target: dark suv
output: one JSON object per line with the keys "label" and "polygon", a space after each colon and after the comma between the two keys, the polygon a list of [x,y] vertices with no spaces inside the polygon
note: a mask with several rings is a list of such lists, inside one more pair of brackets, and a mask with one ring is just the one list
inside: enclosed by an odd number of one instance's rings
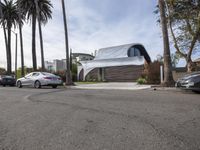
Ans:
{"label": "dark suv", "polygon": [[15,78],[11,76],[4,75],[0,75],[0,85],[4,86],[4,87],[8,85],[11,86],[15,86],[16,82]]}

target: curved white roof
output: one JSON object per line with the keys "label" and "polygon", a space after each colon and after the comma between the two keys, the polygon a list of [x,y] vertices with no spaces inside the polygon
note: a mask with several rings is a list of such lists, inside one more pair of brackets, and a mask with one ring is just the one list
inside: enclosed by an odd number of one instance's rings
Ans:
{"label": "curved white roof", "polygon": [[129,44],[117,46],[105,48],[99,49],[96,56],[94,60],[110,59],[122,58],[127,57],[128,57],[128,51],[132,46],[136,45],[140,45],[142,44],[135,43],[133,44]]}

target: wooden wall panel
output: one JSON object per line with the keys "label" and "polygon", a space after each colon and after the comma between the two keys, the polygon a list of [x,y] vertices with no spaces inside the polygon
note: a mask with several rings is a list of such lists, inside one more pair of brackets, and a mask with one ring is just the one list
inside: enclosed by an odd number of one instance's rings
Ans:
{"label": "wooden wall panel", "polygon": [[[135,81],[140,77],[144,70],[144,65],[136,66],[137,65],[132,65],[130,66],[125,66],[111,67],[103,68],[104,80],[110,82],[131,82]],[[99,68],[97,68],[93,70],[87,75],[86,79],[92,81],[98,80],[98,76]]]}

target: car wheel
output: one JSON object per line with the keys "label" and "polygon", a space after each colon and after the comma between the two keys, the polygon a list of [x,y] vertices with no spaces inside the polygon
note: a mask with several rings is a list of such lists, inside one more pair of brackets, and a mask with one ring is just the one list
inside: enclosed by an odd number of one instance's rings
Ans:
{"label": "car wheel", "polygon": [[41,84],[40,81],[36,81],[34,85],[34,87],[38,89],[41,88]]}
{"label": "car wheel", "polygon": [[17,87],[20,88],[22,88],[22,84],[21,81],[18,81],[17,83]]}
{"label": "car wheel", "polygon": [[3,85],[4,88],[6,85]]}
{"label": "car wheel", "polygon": [[53,85],[52,88],[55,88],[53,89],[57,88],[57,85]]}

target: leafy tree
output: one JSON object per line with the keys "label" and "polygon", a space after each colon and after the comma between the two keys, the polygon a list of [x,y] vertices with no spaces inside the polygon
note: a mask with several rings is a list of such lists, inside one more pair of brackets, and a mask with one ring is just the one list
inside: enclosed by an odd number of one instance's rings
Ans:
{"label": "leafy tree", "polygon": [[19,78],[24,77],[24,74],[25,75],[29,73],[33,72],[33,68],[29,68],[25,66],[23,66],[24,70],[24,73],[23,77],[22,75],[21,71],[22,73],[22,68],[20,66],[17,70],[17,80]]}
{"label": "leafy tree", "polygon": [[[12,73],[12,65],[11,48],[11,31],[12,27],[16,28],[17,20],[19,19],[18,16],[17,8],[14,2],[12,1],[14,0],[4,0],[4,3],[0,3],[2,4],[2,16],[0,22],[3,25],[6,42],[6,47],[7,63],[7,73],[10,74]],[[7,29],[7,38],[6,36],[5,29]]]}
{"label": "leafy tree", "polygon": [[166,12],[168,19],[168,26],[170,30],[172,37],[173,42],[177,53],[183,58],[186,60],[188,73],[194,70],[195,66],[195,65],[192,60],[192,54],[194,54],[199,51],[200,43],[200,0],[166,0],[166,8],[167,6]]}
{"label": "leafy tree", "polygon": [[72,75],[72,79],[73,81],[77,81],[77,64],[72,64],[72,70],[71,68]]}

